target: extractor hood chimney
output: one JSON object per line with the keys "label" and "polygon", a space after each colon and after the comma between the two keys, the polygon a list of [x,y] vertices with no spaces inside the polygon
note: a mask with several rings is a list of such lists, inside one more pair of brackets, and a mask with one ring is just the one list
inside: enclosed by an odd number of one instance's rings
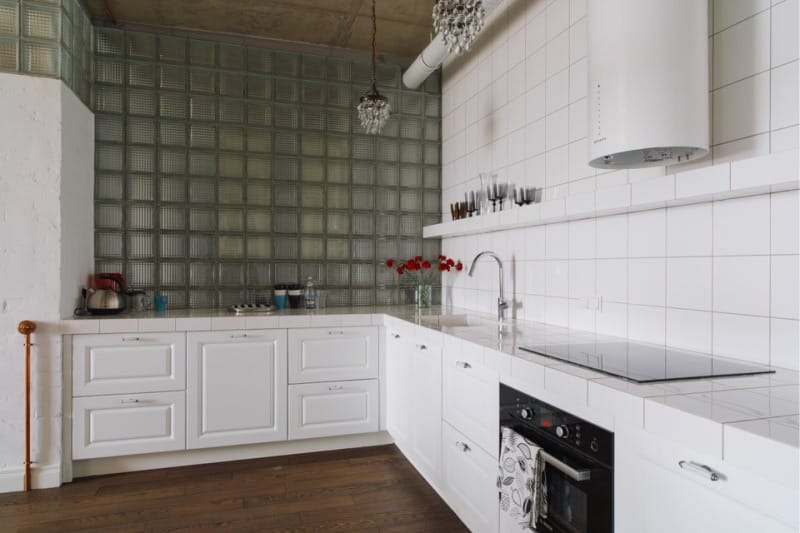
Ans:
{"label": "extractor hood chimney", "polygon": [[709,152],[709,109],[708,24],[707,1],[701,0],[588,0],[589,165],[596,168],[635,168],[673,164],[701,158]]}

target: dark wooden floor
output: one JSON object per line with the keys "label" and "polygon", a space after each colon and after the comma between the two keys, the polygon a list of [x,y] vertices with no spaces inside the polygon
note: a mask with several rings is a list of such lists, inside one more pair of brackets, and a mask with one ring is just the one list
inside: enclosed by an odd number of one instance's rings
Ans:
{"label": "dark wooden floor", "polygon": [[355,532],[464,532],[466,528],[395,447],[385,446],[129,473],[80,479],[59,488],[22,493],[0,494],[0,531],[66,531],[141,532],[222,530],[227,531],[290,532],[342,531]]}

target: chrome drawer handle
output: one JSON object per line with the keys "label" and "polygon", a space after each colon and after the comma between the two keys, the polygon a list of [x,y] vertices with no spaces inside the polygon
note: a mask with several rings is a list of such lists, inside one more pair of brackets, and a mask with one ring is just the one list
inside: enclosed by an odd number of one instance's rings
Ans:
{"label": "chrome drawer handle", "polygon": [[345,333],[346,332],[340,330],[338,331],[328,331],[328,335],[344,335]]}
{"label": "chrome drawer handle", "polygon": [[427,346],[423,344],[418,344],[417,347],[420,350],[427,350]]}
{"label": "chrome drawer handle", "polygon": [[328,388],[329,391],[337,391],[342,390],[345,388],[341,385],[330,385]]}
{"label": "chrome drawer handle", "polygon": [[119,402],[121,403],[124,404],[135,404],[140,403],[140,400],[138,399],[132,398],[130,399],[123,399]]}
{"label": "chrome drawer handle", "polygon": [[709,466],[692,461],[686,461],[682,460],[678,462],[678,466],[682,469],[703,475],[708,477],[710,481],[714,482],[725,478],[721,474],[710,467]]}
{"label": "chrome drawer handle", "polygon": [[456,446],[461,449],[462,452],[470,452],[471,450],[470,446],[465,443],[460,441],[456,441]]}
{"label": "chrome drawer handle", "polygon": [[124,342],[137,342],[141,341],[141,338],[139,337],[123,337],[122,340]]}
{"label": "chrome drawer handle", "polygon": [[470,363],[463,361],[456,361],[456,366],[466,369],[472,368],[472,366]]}
{"label": "chrome drawer handle", "polygon": [[232,334],[229,336],[231,339],[242,338],[259,338],[263,337],[260,335],[256,335],[245,333],[241,334]]}

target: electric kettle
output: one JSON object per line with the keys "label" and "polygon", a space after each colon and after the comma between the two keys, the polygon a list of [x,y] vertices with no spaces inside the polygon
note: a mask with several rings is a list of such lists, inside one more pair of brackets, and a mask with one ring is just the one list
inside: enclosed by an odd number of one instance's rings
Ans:
{"label": "electric kettle", "polygon": [[[100,288],[90,289],[90,294],[88,298],[87,308],[92,315],[108,315],[122,313],[126,309],[125,281],[121,274],[97,274],[95,277],[95,286],[101,285],[112,287],[110,288]],[[101,282],[101,280],[111,280],[111,284]]]}

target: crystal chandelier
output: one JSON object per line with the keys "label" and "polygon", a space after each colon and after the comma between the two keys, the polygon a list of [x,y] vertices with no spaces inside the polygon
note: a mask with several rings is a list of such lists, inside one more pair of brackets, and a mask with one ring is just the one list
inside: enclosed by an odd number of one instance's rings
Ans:
{"label": "crystal chandelier", "polygon": [[485,11],[482,0],[436,0],[433,9],[433,20],[434,30],[441,34],[450,53],[460,54],[468,51],[484,24]]}
{"label": "crystal chandelier", "polygon": [[372,71],[371,88],[369,92],[360,98],[360,102],[357,107],[359,118],[361,122],[361,126],[370,134],[379,134],[387,121],[391,110],[387,98],[379,93],[376,86],[376,21],[375,0],[372,0],[372,19],[373,27],[372,50]]}

